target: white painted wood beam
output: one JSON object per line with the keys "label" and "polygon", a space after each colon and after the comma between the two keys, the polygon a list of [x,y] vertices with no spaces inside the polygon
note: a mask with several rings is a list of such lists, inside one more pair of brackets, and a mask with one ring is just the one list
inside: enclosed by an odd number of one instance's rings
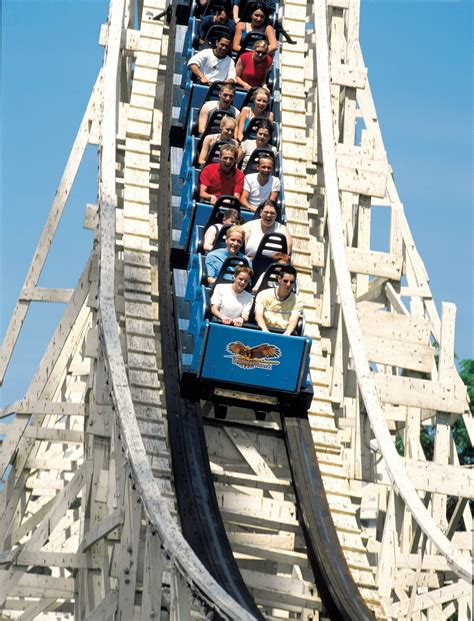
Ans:
{"label": "white painted wood beam", "polygon": [[317,67],[321,138],[323,153],[326,194],[328,209],[328,222],[331,244],[331,252],[334,263],[346,328],[348,334],[359,386],[375,436],[386,461],[394,484],[413,514],[415,519],[432,542],[446,557],[451,565],[459,574],[467,579],[472,579],[472,568],[438,528],[422,503],[417,493],[409,479],[397,453],[383,416],[372,375],[368,364],[357,314],[346,256],[342,228],[336,166],[335,139],[332,128],[333,117],[330,94],[329,55],[327,36],[326,0],[316,0],[314,7],[314,19],[316,35]]}

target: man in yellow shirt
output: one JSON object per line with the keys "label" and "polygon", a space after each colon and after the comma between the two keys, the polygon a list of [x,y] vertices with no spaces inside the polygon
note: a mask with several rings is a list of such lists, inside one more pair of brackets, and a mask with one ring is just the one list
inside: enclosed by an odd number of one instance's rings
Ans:
{"label": "man in yellow shirt", "polygon": [[278,328],[283,329],[285,335],[291,335],[297,325],[303,309],[303,302],[292,291],[296,281],[297,273],[294,267],[290,266],[283,266],[278,277],[278,287],[264,290],[257,295],[255,305],[255,316],[257,324],[263,332],[268,332],[270,328]]}

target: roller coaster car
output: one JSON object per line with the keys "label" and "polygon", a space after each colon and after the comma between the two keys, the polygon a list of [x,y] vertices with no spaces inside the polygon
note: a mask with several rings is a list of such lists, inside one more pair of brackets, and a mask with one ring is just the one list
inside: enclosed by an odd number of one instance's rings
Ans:
{"label": "roller coaster car", "polygon": [[[212,287],[205,286],[206,274],[203,255],[193,255],[193,267],[189,271],[184,297],[189,309],[186,338],[192,340],[192,346],[187,349],[193,353],[181,357],[181,390],[183,397],[191,399],[208,399],[220,405],[240,403],[257,403],[259,411],[280,409],[288,413],[292,407],[308,409],[312,396],[312,385],[309,373],[309,352],[312,339],[301,336],[284,336],[281,330],[273,330],[268,333],[261,332],[255,324],[248,323],[242,328],[223,325],[211,319],[210,306]],[[236,265],[248,262],[245,257],[229,257],[224,263],[215,284],[229,282]],[[303,329],[302,319],[295,334],[301,334]]]}
{"label": "roller coaster car", "polygon": [[273,332],[265,333],[258,330],[228,326],[205,320],[195,341],[195,349],[190,368],[182,373],[181,390],[183,397],[196,400],[203,399],[216,401],[222,404],[233,404],[252,401],[258,403],[261,410],[278,409],[290,414],[293,407],[295,412],[308,409],[311,402],[313,392],[309,369],[309,353],[312,341],[309,337],[287,336]]}

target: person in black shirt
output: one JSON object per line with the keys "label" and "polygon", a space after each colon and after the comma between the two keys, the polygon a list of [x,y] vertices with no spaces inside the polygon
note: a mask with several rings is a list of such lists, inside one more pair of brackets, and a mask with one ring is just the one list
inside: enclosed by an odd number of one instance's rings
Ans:
{"label": "person in black shirt", "polygon": [[224,6],[216,6],[214,15],[211,15],[203,17],[200,22],[198,33],[199,44],[202,45],[205,41],[211,26],[218,25],[226,26],[229,30],[231,37],[233,37],[235,33],[235,24],[229,15],[229,9]]}

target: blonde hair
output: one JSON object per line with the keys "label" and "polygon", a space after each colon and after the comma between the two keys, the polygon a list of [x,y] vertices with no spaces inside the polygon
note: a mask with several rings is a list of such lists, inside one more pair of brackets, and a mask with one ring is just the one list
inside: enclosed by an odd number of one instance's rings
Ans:
{"label": "blonde hair", "polygon": [[245,238],[245,233],[243,227],[239,225],[234,225],[236,226],[232,226],[227,230],[226,235],[226,239],[227,239],[232,235],[236,234],[240,234],[242,238],[242,243]]}
{"label": "blonde hair", "polygon": [[222,118],[219,125],[220,129],[224,129],[223,128],[226,124],[230,122],[232,123],[235,128],[236,124],[236,119],[232,116],[227,114],[222,117]]}
{"label": "blonde hair", "polygon": [[258,87],[254,92],[252,96],[252,101],[255,101],[256,97],[260,95],[265,95],[269,101],[270,99],[270,92],[267,88],[263,87]]}

